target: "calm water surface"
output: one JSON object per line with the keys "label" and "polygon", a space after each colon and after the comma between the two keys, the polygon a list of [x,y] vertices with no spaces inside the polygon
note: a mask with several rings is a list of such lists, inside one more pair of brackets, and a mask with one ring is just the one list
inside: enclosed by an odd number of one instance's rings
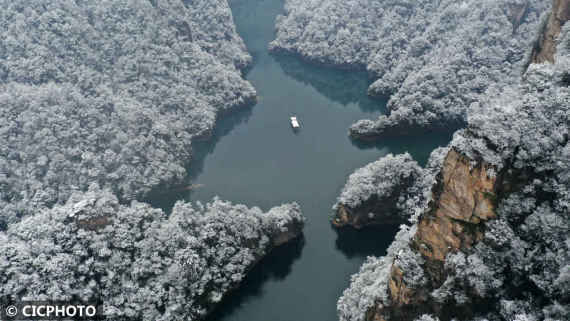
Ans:
{"label": "calm water surface", "polygon": [[[163,203],[182,198],[194,201],[208,201],[218,194],[223,199],[266,209],[285,202],[297,201],[308,219],[303,239],[278,249],[260,263],[250,274],[241,288],[230,295],[208,321],[336,321],[336,301],[349,283],[350,275],[356,273],[367,255],[383,255],[395,233],[394,226],[358,232],[350,230],[339,233],[331,228],[329,221],[332,206],[348,175],[356,169],[389,153],[409,152],[422,164],[435,147],[447,144],[449,136],[425,136],[409,139],[389,139],[374,146],[358,146],[347,137],[347,130],[352,123],[362,118],[375,118],[384,112],[385,102],[370,100],[366,95],[368,81],[364,73],[338,71],[309,65],[291,57],[276,57],[268,54],[267,45],[274,37],[274,19],[283,9],[283,0],[233,0],[232,5],[233,13],[238,29],[254,59],[254,64],[246,77],[256,88],[260,97],[259,103],[252,108],[225,117],[219,122],[214,139],[197,148],[197,156],[192,166],[191,183],[205,185],[187,195],[171,194]],[[288,118],[297,114],[303,128],[296,134],[291,129]]]}

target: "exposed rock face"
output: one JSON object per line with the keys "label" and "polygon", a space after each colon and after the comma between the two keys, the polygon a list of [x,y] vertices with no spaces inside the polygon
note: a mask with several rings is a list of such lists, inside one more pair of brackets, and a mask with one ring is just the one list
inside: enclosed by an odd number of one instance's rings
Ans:
{"label": "exposed rock face", "polygon": [[[398,195],[387,195],[386,197],[380,198],[376,196],[372,197],[356,208],[352,208],[347,205],[342,204],[338,204],[335,215],[332,221],[332,224],[337,227],[351,226],[358,229],[362,228],[366,226],[384,224],[398,224],[406,222],[406,215],[400,215],[400,211],[397,206],[398,199]],[[398,191],[393,191],[397,194],[402,193],[402,189]]]}
{"label": "exposed rock face", "polygon": [[332,222],[336,227],[351,226],[357,228],[361,228],[368,225],[405,223],[422,209],[427,203],[431,196],[430,189],[443,164],[449,148],[439,148],[433,151],[425,167],[420,167],[409,154],[395,155],[390,154],[357,170],[350,176],[333,208],[335,212]]}
{"label": "exposed rock face", "polygon": [[540,33],[532,53],[531,60],[532,63],[541,63],[548,62],[553,63],[557,45],[556,40],[560,33],[562,27],[570,18],[570,1],[566,0],[554,0],[553,9],[546,23]]}
{"label": "exposed rock face", "polygon": [[301,224],[297,224],[301,222],[294,222],[285,228],[287,229],[283,231],[282,231],[273,237],[272,242],[273,246],[277,247],[287,243],[292,240],[300,236],[302,232],[303,225]]}
{"label": "exposed rock face", "polygon": [[[570,121],[570,33],[567,28],[562,28],[553,64],[530,64],[522,84],[503,89],[503,94],[483,98],[473,106],[468,118],[468,127],[456,133],[432,189],[431,201],[412,226],[402,228],[384,257],[370,259],[352,279],[351,285],[339,300],[338,308],[341,321],[398,320],[570,320]],[[555,10],[560,7],[556,1]]]}
{"label": "exposed rock face", "polygon": [[293,206],[289,205],[285,205],[271,209],[267,215],[268,219],[265,224],[272,227],[270,235],[272,247],[280,246],[293,240],[301,235],[305,224],[305,218],[302,216],[300,208],[298,204],[294,203]]}
{"label": "exposed rock face", "polygon": [[[400,247],[397,255],[388,256],[392,261],[387,274],[386,298],[378,301],[368,309],[363,320],[372,321],[403,320],[417,320],[423,314],[437,315],[438,320],[468,320],[477,319],[477,313],[490,313],[498,304],[501,315],[529,315],[530,320],[546,318],[514,298],[532,295],[537,302],[554,302],[542,312],[560,320],[570,317],[570,311],[560,308],[559,303],[568,302],[570,290],[570,283],[561,279],[567,279],[570,265],[569,248],[568,212],[559,212],[559,219],[554,219],[553,224],[562,224],[552,233],[545,227],[539,227],[539,238],[528,235],[530,223],[534,219],[547,220],[551,212],[538,210],[522,221],[522,225],[509,227],[509,222],[519,215],[513,212],[511,201],[505,200],[512,192],[515,196],[520,190],[528,190],[529,181],[537,182],[536,174],[524,173],[505,166],[497,174],[498,168],[481,159],[475,161],[453,148],[448,154],[433,190],[433,198],[426,212],[421,216],[407,245]],[[554,274],[551,282],[564,282],[556,285],[546,283],[537,287],[533,272],[543,275],[551,272],[537,270],[533,259],[543,266],[542,258],[532,259],[535,254],[522,258],[527,248],[544,248],[543,240],[553,238],[559,243],[552,248],[562,247],[559,255],[564,252],[554,265]],[[536,293],[519,295],[516,291],[536,287]],[[539,288],[558,287],[550,293]],[[525,203],[516,196],[514,206]],[[377,268],[386,269],[384,263]],[[519,264],[527,268],[522,268],[513,265]],[[498,297],[492,299],[492,293]],[[352,318],[345,320],[359,320]]]}
{"label": "exposed rock face", "polygon": [[472,229],[468,227],[477,227],[480,223],[495,217],[493,200],[495,196],[496,175],[489,173],[490,164],[480,163],[473,168],[468,158],[452,149],[446,158],[438,185],[435,189],[441,188],[441,191],[434,191],[434,198],[431,211],[420,222],[414,242],[419,251],[424,257],[438,261],[443,261],[450,250],[470,247],[474,242],[481,239],[482,233],[476,229]]}
{"label": "exposed rock face", "polygon": [[370,320],[399,319],[414,318],[417,312],[422,310],[440,312],[436,306],[430,307],[428,301],[430,289],[440,288],[446,277],[444,267],[446,257],[450,252],[465,251],[483,238],[485,222],[496,217],[495,208],[495,199],[497,184],[497,178],[494,167],[484,162],[473,163],[469,158],[452,149],[448,154],[433,190],[434,198],[430,204],[428,212],[419,220],[417,231],[411,242],[411,248],[420,253],[425,261],[425,272],[430,282],[430,286],[426,288],[416,288],[410,287],[406,284],[405,275],[406,271],[399,266],[397,262],[392,265],[389,282],[389,295],[393,304],[388,308],[375,309]]}

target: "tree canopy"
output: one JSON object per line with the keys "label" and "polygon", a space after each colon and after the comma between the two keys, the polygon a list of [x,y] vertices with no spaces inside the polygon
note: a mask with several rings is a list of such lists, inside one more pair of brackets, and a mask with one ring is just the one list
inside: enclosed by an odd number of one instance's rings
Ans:
{"label": "tree canopy", "polygon": [[297,53],[313,61],[342,67],[366,69],[374,81],[368,90],[371,95],[391,95],[388,105],[390,113],[375,120],[363,120],[356,123],[349,130],[354,137],[374,137],[382,135],[402,135],[420,131],[462,127],[466,122],[467,113],[472,103],[485,96],[489,86],[495,83],[504,87],[518,82],[527,60],[528,52],[539,24],[541,15],[548,10],[549,1],[529,0],[469,0],[465,1],[445,0],[398,1],[387,0],[286,0],[285,14],[277,18],[277,36],[270,46],[271,50]]}
{"label": "tree canopy", "polygon": [[191,140],[209,135],[219,112],[246,105],[255,99],[256,93],[251,84],[242,78],[240,70],[252,61],[236,31],[230,9],[225,0],[171,1],[75,1],[19,0],[15,1],[1,1],[0,60],[0,207],[0,229],[41,208],[63,203],[74,190],[85,191],[91,182],[110,189],[122,199],[139,199],[155,187],[181,181],[186,175],[186,167],[192,155]]}
{"label": "tree canopy", "polygon": [[21,300],[48,300],[102,302],[105,315],[114,320],[200,320],[229,291],[237,287],[251,267],[274,247],[299,235],[305,222],[297,204],[286,204],[263,213],[259,208],[250,208],[216,199],[206,205],[178,202],[169,216],[159,209],[155,209],[146,204],[133,201],[130,206],[122,205],[111,192],[92,185],[88,191],[74,193],[66,203],[27,217],[9,226],[6,232],[0,232],[0,296],[5,304]]}
{"label": "tree canopy", "polygon": [[[492,89],[469,110],[467,129],[457,132],[450,146],[465,155],[475,163],[483,161],[494,166],[496,171],[509,186],[495,199],[497,217],[486,224],[483,238],[471,248],[449,253],[445,259],[444,274],[446,278],[440,287],[433,289],[426,300],[438,306],[455,307],[475,305],[485,302],[485,307],[474,320],[567,320],[570,316],[570,194],[570,148],[569,141],[570,119],[570,91],[567,80],[570,73],[570,26],[565,26],[560,37],[555,64],[530,65],[521,84],[498,90]],[[375,305],[389,305],[388,286],[391,270],[396,267],[406,272],[403,278],[406,285],[412,288],[425,288],[423,276],[429,267],[423,263],[410,241],[417,228],[416,223],[410,227],[404,225],[384,258],[371,258],[353,278],[350,288],[345,291],[338,304],[340,320],[365,320],[366,313]],[[417,320],[431,320],[432,316],[424,315]]]}

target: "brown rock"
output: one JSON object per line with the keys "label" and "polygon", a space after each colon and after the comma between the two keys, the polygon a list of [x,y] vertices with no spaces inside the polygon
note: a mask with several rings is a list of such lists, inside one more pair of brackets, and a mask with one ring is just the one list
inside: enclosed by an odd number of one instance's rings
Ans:
{"label": "brown rock", "polygon": [[355,216],[349,214],[348,210],[346,208],[343,204],[339,204],[336,214],[332,221],[332,224],[336,227],[343,227],[349,225],[351,225],[357,228],[361,225],[355,220],[350,218],[354,218]]}
{"label": "brown rock", "polygon": [[544,28],[540,34],[532,53],[531,60],[532,63],[542,63],[547,62],[554,63],[554,56],[556,52],[556,39],[560,33],[562,27],[570,18],[570,0],[554,0],[552,12]]}
{"label": "brown rock", "polygon": [[346,226],[350,226],[357,229],[361,229],[368,226],[392,224],[392,225],[405,223],[405,221],[402,217],[398,215],[399,209],[395,206],[396,200],[394,199],[385,199],[379,200],[374,198],[358,208],[351,208],[343,204],[339,204],[335,214],[332,220],[332,224],[337,228],[341,228]]}
{"label": "brown rock", "polygon": [[427,312],[437,312],[440,308],[427,302],[429,292],[441,285],[446,277],[443,267],[446,255],[451,252],[466,250],[482,239],[484,223],[496,217],[495,210],[495,195],[498,185],[493,166],[481,161],[472,164],[472,160],[452,149],[446,157],[436,185],[433,190],[434,199],[431,203],[427,213],[420,218],[417,231],[412,241],[411,247],[425,258],[424,271],[430,280],[429,287],[420,289],[412,288],[405,284],[404,277],[405,272],[396,265],[392,266],[389,284],[389,293],[392,304],[388,307],[382,307],[378,306],[371,310],[368,320],[382,320],[386,319],[399,320],[411,320],[420,313]]}
{"label": "brown rock", "polygon": [[442,189],[439,195],[434,195],[434,203],[430,214],[420,221],[414,241],[417,248],[421,254],[427,258],[443,262],[449,251],[470,247],[473,243],[481,238],[481,233],[476,227],[482,221],[486,221],[495,217],[493,200],[495,193],[494,189],[496,178],[489,174],[490,166],[482,163],[472,168],[469,159],[451,150],[447,156],[441,173]]}

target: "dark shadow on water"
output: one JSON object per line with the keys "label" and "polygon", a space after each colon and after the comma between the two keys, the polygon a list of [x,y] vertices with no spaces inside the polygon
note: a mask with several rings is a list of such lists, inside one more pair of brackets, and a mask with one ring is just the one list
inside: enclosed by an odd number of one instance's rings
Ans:
{"label": "dark shadow on water", "polygon": [[[318,65],[304,61],[295,55],[284,53],[275,53],[271,56],[280,66],[283,72],[297,81],[311,86],[329,99],[345,105],[355,103],[365,112],[386,114],[386,107],[389,97],[371,97],[366,94],[371,81],[365,71],[342,70],[326,66]],[[420,165],[425,166],[430,154],[435,148],[445,146],[451,141],[453,134],[458,127],[454,125],[447,130],[436,130],[428,132],[420,132],[408,136],[384,137],[371,142],[365,142],[353,139],[351,143],[360,149],[369,149],[373,148],[380,149],[388,148],[391,153],[398,154],[409,152]],[[378,116],[373,116],[372,119]]]}
{"label": "dark shadow on water", "polygon": [[193,141],[192,146],[192,159],[186,167],[189,174],[185,180],[181,185],[171,186],[160,186],[155,189],[143,200],[155,207],[160,208],[167,213],[171,213],[172,209],[177,201],[187,199],[191,191],[190,187],[194,178],[195,178],[202,172],[206,157],[214,151],[217,144],[223,137],[227,135],[237,126],[241,124],[247,123],[252,113],[253,106],[242,106],[225,114],[221,114],[215,125],[212,137],[202,140]]}
{"label": "dark shadow on water", "polygon": [[396,234],[399,229],[399,225],[385,225],[381,226],[377,226],[367,227],[360,230],[357,230],[351,227],[344,227],[336,230],[337,236],[336,243],[336,248],[349,258],[358,257],[365,258],[369,256],[382,256],[386,254],[386,250],[394,239]]}
{"label": "dark shadow on water", "polygon": [[227,135],[236,127],[241,124],[247,124],[252,114],[252,109],[255,106],[247,106],[238,110],[227,113],[229,114],[221,115],[216,123],[212,137],[206,140],[198,141],[193,144],[193,159],[188,169],[190,181],[202,173],[205,158],[210,154],[213,153],[217,144],[223,137]]}
{"label": "dark shadow on water", "polygon": [[454,132],[430,132],[432,133],[420,134],[412,136],[394,137],[390,136],[384,138],[380,138],[372,142],[359,140],[351,139],[353,145],[357,146],[360,149],[370,149],[375,148],[380,150],[383,149],[388,148],[391,154],[401,154],[407,152],[422,166],[425,166],[432,151],[439,147],[447,146],[451,140]]}
{"label": "dark shadow on water", "polygon": [[366,72],[362,71],[341,70],[325,66],[321,66],[306,62],[293,55],[281,53],[272,54],[273,59],[278,63],[285,74],[300,82],[311,86],[324,96],[330,99],[345,105],[352,103],[358,104],[363,111],[370,112],[381,112],[385,113],[385,109],[387,98],[371,98],[366,94],[370,83]]}
{"label": "dark shadow on water", "polygon": [[230,315],[243,304],[249,300],[263,295],[262,285],[269,280],[284,280],[291,272],[292,266],[295,261],[300,258],[306,240],[302,237],[289,242],[275,249],[265,257],[249,272],[239,288],[231,293],[223,300],[222,304],[218,305],[206,319],[206,321],[219,321]]}

